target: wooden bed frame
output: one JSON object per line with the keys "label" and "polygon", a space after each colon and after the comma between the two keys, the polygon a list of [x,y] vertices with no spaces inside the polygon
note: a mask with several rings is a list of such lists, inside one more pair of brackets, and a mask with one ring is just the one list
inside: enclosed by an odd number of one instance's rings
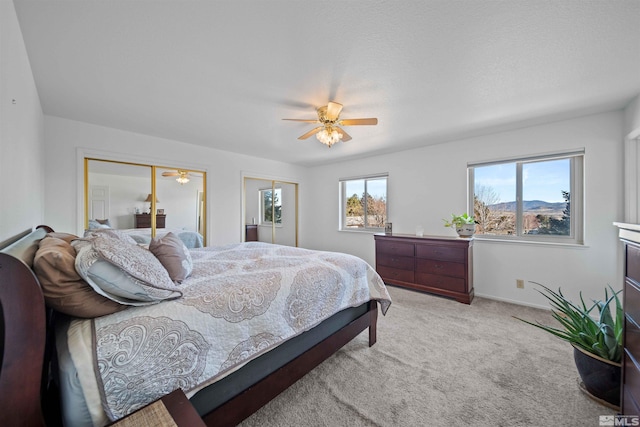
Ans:
{"label": "wooden bed frame", "polygon": [[[39,283],[32,269],[33,260],[40,240],[53,229],[47,226],[38,226],[33,232],[26,231],[0,244],[0,403],[3,409],[0,413],[0,426],[56,426],[62,424],[57,414],[56,391],[50,388],[52,357],[51,323],[55,313],[46,307]],[[255,412],[362,332],[369,327],[369,347],[376,343],[377,301],[369,301],[367,312],[291,361],[210,412],[204,415],[203,419],[208,426],[234,426]]]}

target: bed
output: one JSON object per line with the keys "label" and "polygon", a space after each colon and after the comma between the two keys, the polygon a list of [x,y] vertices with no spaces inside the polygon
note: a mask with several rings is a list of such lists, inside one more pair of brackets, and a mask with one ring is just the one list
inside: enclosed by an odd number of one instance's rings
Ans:
{"label": "bed", "polygon": [[[0,401],[16,410],[0,413],[0,425],[42,425],[42,418],[55,419],[57,408],[62,407],[63,418],[70,423],[65,406],[76,408],[83,404],[72,400],[68,384],[79,378],[85,406],[96,405],[85,392],[91,388],[108,419],[91,416],[92,422],[99,425],[119,418],[177,388],[182,388],[207,425],[237,425],[368,327],[370,347],[376,340],[377,305],[385,313],[391,302],[382,281],[372,268],[362,261],[344,254],[314,251],[253,242],[221,247],[189,250],[193,272],[173,288],[156,289],[163,301],[127,307],[106,315],[85,319],[64,315],[45,304],[41,285],[34,271],[34,259],[43,242],[52,241],[53,229],[43,226],[0,245],[0,297],[4,343],[0,373]],[[142,352],[147,347],[146,357],[158,352],[158,357],[145,363],[132,362],[130,354]],[[100,345],[78,357],[77,342],[92,342]],[[171,341],[170,351],[149,351],[150,344]],[[70,330],[85,332],[75,343],[69,339]],[[220,324],[236,326],[223,332],[213,327]],[[79,243],[78,257],[88,247],[85,241]],[[206,291],[208,281],[215,282],[215,293]],[[218,340],[205,336],[206,329],[213,329],[213,337],[223,337]],[[322,291],[317,295],[310,293],[309,283]],[[141,318],[149,319],[146,324],[135,323]],[[53,398],[62,394],[61,405]],[[98,248],[97,239],[88,245]],[[90,366],[98,366],[92,374]]]}

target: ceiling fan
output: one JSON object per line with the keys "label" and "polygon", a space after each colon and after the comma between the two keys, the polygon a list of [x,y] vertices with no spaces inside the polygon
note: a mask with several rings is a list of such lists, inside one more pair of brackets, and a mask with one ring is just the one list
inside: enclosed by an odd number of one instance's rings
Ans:
{"label": "ceiling fan", "polygon": [[302,140],[306,139],[315,134],[317,139],[324,144],[330,147],[335,143],[341,140],[345,142],[352,139],[340,126],[367,125],[377,125],[378,121],[376,118],[342,119],[338,118],[343,107],[342,104],[330,101],[327,106],[323,106],[317,109],[318,119],[313,120],[299,119],[282,119],[284,120],[305,122],[308,123],[319,123],[319,126],[300,136],[298,139]]}
{"label": "ceiling fan", "polygon": [[175,171],[166,171],[162,173],[163,178],[164,177],[170,177],[177,176],[176,181],[180,183],[182,185],[188,182],[189,182],[190,178],[189,172],[184,170],[177,170]]}

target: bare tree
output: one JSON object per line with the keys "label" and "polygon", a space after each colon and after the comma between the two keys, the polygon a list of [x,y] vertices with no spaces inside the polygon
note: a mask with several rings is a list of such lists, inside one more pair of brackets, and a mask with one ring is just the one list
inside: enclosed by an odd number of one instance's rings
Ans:
{"label": "bare tree", "polygon": [[490,234],[512,234],[515,229],[515,215],[511,212],[504,212],[492,209],[492,206],[497,204],[500,200],[500,197],[493,187],[482,185],[477,185],[474,190],[474,217],[478,225],[476,233],[481,234],[485,233]]}
{"label": "bare tree", "polygon": [[474,191],[474,217],[478,226],[477,233],[485,233],[490,231],[490,226],[493,221],[494,216],[490,206],[498,203],[500,199],[499,196],[493,188],[485,185],[476,185]]}
{"label": "bare tree", "polygon": [[386,220],[386,199],[383,197],[375,198],[367,194],[367,214],[368,226],[373,227],[384,227]]}

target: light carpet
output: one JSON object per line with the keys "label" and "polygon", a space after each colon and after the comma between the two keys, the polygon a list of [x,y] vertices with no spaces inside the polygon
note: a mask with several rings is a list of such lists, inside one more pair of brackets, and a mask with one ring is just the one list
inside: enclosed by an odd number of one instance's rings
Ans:
{"label": "light carpet", "polygon": [[591,400],[580,391],[571,346],[545,332],[514,319],[513,315],[551,325],[555,322],[547,311],[476,297],[470,306],[452,300],[390,286],[389,290],[393,302],[386,316],[379,316],[377,344],[368,348],[368,336],[366,331],[240,425],[244,427],[263,426],[480,426],[599,426],[599,415],[613,415],[614,411]]}

